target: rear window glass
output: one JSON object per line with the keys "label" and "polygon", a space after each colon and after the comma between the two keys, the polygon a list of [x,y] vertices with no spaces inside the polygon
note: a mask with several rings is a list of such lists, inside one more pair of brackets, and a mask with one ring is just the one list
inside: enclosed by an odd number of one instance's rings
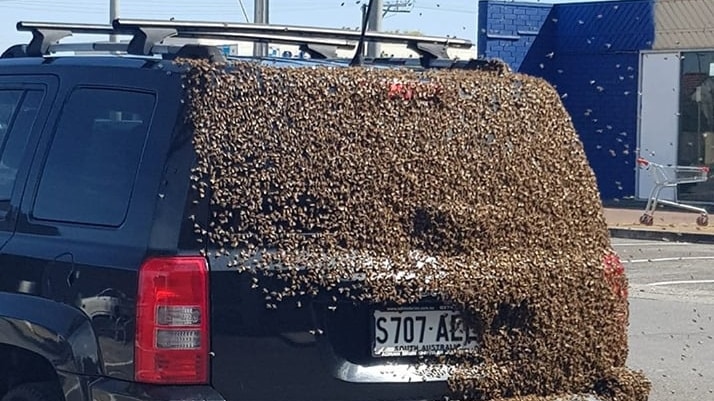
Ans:
{"label": "rear window glass", "polygon": [[83,88],[74,91],[64,108],[43,171],[32,215],[38,219],[119,227],[125,219],[154,108],[155,96],[151,94],[111,89]]}

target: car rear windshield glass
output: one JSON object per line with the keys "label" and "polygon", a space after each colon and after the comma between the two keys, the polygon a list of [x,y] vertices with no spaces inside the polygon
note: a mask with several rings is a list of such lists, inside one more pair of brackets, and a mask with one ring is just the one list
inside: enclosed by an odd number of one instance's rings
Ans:
{"label": "car rear windshield glass", "polygon": [[155,104],[155,96],[151,94],[121,90],[92,88],[82,88],[74,91],[65,106],[56,131],[44,168],[34,206],[33,216],[39,219],[119,227],[125,219]]}

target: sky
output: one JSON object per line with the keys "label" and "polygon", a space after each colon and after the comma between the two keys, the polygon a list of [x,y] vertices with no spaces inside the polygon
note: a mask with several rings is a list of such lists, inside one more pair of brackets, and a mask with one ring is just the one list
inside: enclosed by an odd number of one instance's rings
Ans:
{"label": "sky", "polygon": [[[106,23],[109,19],[109,0],[0,0],[0,53],[15,43],[28,43],[32,36],[27,32],[17,32],[15,28],[17,21],[43,21],[89,23]],[[478,0],[412,0],[413,5],[409,13],[393,13],[386,16],[383,25],[384,30],[419,31],[425,34],[440,36],[451,35],[476,41]],[[121,17],[130,18],[165,19],[213,21],[246,22],[246,14],[250,23],[253,17],[253,0],[119,0]],[[270,22],[277,24],[305,25],[331,27],[358,27],[360,23],[362,0],[270,0]],[[557,3],[580,2],[590,0],[551,0],[543,3]],[[83,37],[68,40],[97,40],[97,37]],[[241,11],[241,1],[247,13]],[[388,4],[397,0],[383,0]],[[537,0],[524,0],[532,2],[541,2]]]}

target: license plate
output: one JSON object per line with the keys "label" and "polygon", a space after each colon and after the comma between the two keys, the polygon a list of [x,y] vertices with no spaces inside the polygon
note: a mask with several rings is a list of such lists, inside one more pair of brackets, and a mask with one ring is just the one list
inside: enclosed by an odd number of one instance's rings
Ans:
{"label": "license plate", "polygon": [[458,312],[446,309],[388,309],[374,311],[373,319],[374,334],[372,355],[378,357],[428,355],[436,355],[459,349],[471,349],[476,347],[477,339],[474,333],[469,331]]}

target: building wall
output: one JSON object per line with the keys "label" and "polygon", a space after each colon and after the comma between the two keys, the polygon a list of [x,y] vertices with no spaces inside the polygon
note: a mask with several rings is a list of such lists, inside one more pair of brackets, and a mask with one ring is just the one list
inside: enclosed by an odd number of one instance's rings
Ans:
{"label": "building wall", "polygon": [[710,0],[658,0],[655,4],[655,14],[656,34],[654,48],[658,50],[693,49],[714,48],[714,1]]}
{"label": "building wall", "polygon": [[549,4],[508,2],[496,1],[483,1],[479,1],[479,23],[478,52],[479,56],[497,57],[508,63],[515,70],[519,70],[521,64],[538,38],[544,24],[551,12],[553,6]]}
{"label": "building wall", "polygon": [[[635,160],[637,151],[639,64],[640,51],[652,48],[654,37],[653,1],[649,0],[626,0],[545,6],[539,4],[481,0],[480,7],[482,24],[479,28],[479,47],[487,58],[500,58],[510,62],[513,68],[521,72],[541,77],[549,81],[559,92],[583,143],[590,163],[596,174],[601,195],[605,200],[636,196]],[[534,21],[523,17],[511,18],[507,15],[527,15],[537,9],[542,20],[536,35],[513,35],[508,47],[500,34],[518,32],[525,26],[534,28]],[[503,21],[511,25],[503,26]]]}

